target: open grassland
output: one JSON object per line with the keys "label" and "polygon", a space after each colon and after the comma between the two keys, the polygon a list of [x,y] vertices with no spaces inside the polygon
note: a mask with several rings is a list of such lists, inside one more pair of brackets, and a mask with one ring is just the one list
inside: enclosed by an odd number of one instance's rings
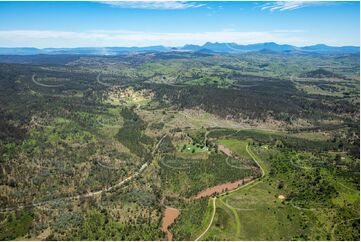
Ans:
{"label": "open grassland", "polygon": [[234,152],[239,156],[245,159],[252,159],[248,152],[246,148],[250,140],[246,140],[228,139],[221,139],[216,141],[220,144],[221,144],[230,149]]}
{"label": "open grassland", "polygon": [[[309,164],[309,166],[294,165],[290,158],[280,159],[274,158],[280,155],[282,157],[282,151],[276,148],[266,148],[266,146],[253,146],[250,150],[251,154],[258,160],[265,172],[265,176],[260,180],[250,185],[229,194],[221,195],[216,204],[217,210],[215,218],[211,228],[202,239],[207,240],[222,240],[226,239],[239,240],[247,240],[251,238],[257,240],[292,240],[296,239],[321,240],[340,238],[344,234],[339,230],[335,231],[341,222],[346,219],[346,223],[353,223],[353,229],[348,228],[348,237],[356,239],[358,235],[357,225],[359,220],[355,219],[359,216],[358,206],[359,200],[359,192],[357,187],[343,187],[342,178],[334,174],[320,163]],[[301,177],[306,176],[311,180],[316,174],[322,182],[315,180],[321,188],[309,191],[303,191],[297,195],[297,191],[303,190],[301,185],[308,182]],[[222,140],[223,144],[229,144],[233,152],[243,155],[246,141]],[[350,214],[346,216],[339,213],[346,210]],[[303,155],[304,160],[310,161],[308,157]],[[282,167],[284,172],[276,171]]]}

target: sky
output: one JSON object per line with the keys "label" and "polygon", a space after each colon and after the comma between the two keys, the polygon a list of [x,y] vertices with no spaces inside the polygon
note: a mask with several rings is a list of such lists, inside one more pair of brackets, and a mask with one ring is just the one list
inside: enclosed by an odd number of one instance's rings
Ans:
{"label": "sky", "polygon": [[358,1],[350,2],[257,2],[253,1],[241,2],[194,1],[190,2],[165,1],[159,2],[123,2],[0,2],[0,47],[25,47],[48,48],[134,46],[149,46],[153,45],[176,46],[182,46],[186,44],[196,44],[201,45],[207,42],[222,42],[244,44],[271,42],[301,46],[317,44],[326,44],[334,46],[352,45],[360,46],[360,6]]}

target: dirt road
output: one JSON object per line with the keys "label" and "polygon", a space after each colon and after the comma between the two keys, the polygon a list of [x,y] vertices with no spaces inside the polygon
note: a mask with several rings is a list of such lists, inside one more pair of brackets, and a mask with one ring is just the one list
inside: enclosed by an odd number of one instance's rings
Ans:
{"label": "dirt road", "polygon": [[[197,241],[201,239],[208,231],[211,227],[212,223],[213,223],[216,209],[216,203],[215,203],[217,198],[213,198],[213,212],[208,226],[203,233],[196,238],[195,240]],[[259,167],[261,169],[262,173],[262,177],[264,177],[265,173],[265,172],[261,165],[260,165],[252,151],[249,150],[249,145],[247,145],[246,148],[246,150],[248,153]],[[220,194],[220,196],[224,195],[227,193],[229,193],[228,194],[239,190],[245,187],[247,187],[256,181],[257,180],[253,180],[249,182],[244,184],[245,185],[240,186],[233,190],[222,194]]]}
{"label": "dirt road", "polygon": [[[107,188],[104,188],[100,190],[84,194],[67,197],[58,198],[31,204],[27,205],[22,205],[15,207],[0,209],[0,213],[4,213],[13,211],[19,209],[37,207],[43,206],[49,204],[56,204],[60,202],[71,200],[76,200],[84,198],[87,198],[99,195],[103,193],[104,192],[108,192],[123,185],[128,182],[132,180],[143,172],[148,166],[150,162],[151,161],[146,161],[140,168],[137,172],[114,185]],[[163,140],[168,134],[165,134],[157,143],[154,148],[152,152],[152,157],[154,154]]]}
{"label": "dirt road", "polygon": [[201,239],[208,231],[213,223],[214,218],[216,210],[216,206],[215,201],[216,203],[216,198],[212,198],[213,200],[213,209],[210,222],[209,224],[203,233],[196,238],[195,241],[197,241]]}

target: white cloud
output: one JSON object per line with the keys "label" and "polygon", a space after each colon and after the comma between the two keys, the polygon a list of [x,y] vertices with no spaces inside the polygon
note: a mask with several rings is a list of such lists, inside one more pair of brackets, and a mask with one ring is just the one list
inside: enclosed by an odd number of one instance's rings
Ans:
{"label": "white cloud", "polygon": [[101,3],[110,5],[114,7],[123,8],[144,9],[160,9],[173,10],[180,9],[195,8],[200,7],[206,5],[194,2],[176,1],[105,1],[103,2],[99,2]]}
{"label": "white cloud", "polygon": [[37,47],[41,48],[50,47],[74,47],[85,46],[89,47],[120,46],[145,46],[154,45],[177,46],[181,46],[185,44],[203,44],[208,41],[213,42],[233,42],[243,44],[274,41],[281,43],[301,44],[303,40],[293,36],[299,32],[292,30],[279,30],[268,32],[243,32],[231,31],[199,32],[195,33],[191,32],[185,32],[181,33],[177,32],[169,33],[149,32],[119,31],[115,30],[111,31],[101,30],[85,32],[46,31],[30,30],[16,30],[12,31],[0,31],[0,47]]}
{"label": "white cloud", "polygon": [[[276,42],[282,44],[290,44],[300,46],[325,42],[321,40],[308,40],[304,38],[304,32],[300,30],[282,30],[266,31],[242,32],[231,30],[208,32],[182,32],[184,33],[176,32],[167,33],[153,32],[141,32],[118,30],[100,30],[83,32],[50,31],[28,30],[14,30],[12,31],[0,31],[0,47],[31,47],[46,48],[51,47],[55,48],[68,47],[101,47],[122,46],[126,47],[135,46],[148,46],[153,45],[176,46],[182,46],[186,44],[196,44],[201,45],[207,42],[224,42],[228,43],[233,42],[240,44],[248,44],[266,42]],[[333,42],[328,42],[325,44],[342,45],[351,45],[355,43],[345,41],[341,43]]]}
{"label": "white cloud", "polygon": [[305,1],[278,1],[276,2],[271,2],[263,4],[261,7],[262,10],[279,11],[293,10],[301,8],[308,6],[315,5],[324,4],[328,4],[327,2],[323,2]]}

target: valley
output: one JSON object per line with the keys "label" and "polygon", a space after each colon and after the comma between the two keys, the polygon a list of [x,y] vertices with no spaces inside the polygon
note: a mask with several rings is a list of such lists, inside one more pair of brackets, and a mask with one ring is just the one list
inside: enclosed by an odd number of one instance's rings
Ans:
{"label": "valley", "polygon": [[68,55],[0,56],[0,240],[46,239],[51,240],[356,240],[359,236],[360,171],[359,56],[352,53],[300,53],[266,52],[218,53],[199,51],[164,51],[123,52],[116,55]]}

